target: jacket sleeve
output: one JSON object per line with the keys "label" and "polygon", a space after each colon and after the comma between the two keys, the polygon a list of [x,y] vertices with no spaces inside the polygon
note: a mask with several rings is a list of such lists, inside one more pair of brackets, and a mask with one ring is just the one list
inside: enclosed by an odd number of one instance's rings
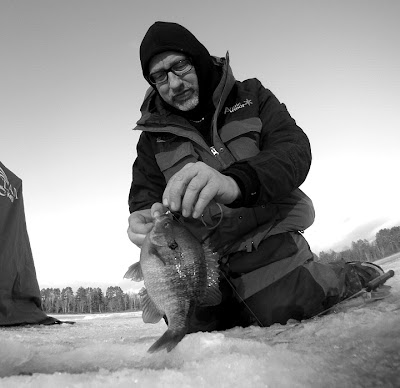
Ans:
{"label": "jacket sleeve", "polygon": [[288,112],[285,105],[280,103],[276,97],[257,80],[252,80],[257,83],[259,107],[259,116],[262,122],[262,128],[260,136],[260,151],[256,156],[236,162],[222,172],[232,177],[236,180],[242,192],[242,199],[234,202],[230,207],[250,207],[284,198],[303,183],[309,171],[311,163],[311,150],[308,138]]}
{"label": "jacket sleeve", "polygon": [[145,132],[142,132],[137,145],[137,157],[132,168],[132,181],[128,200],[130,213],[138,210],[147,209],[151,207],[154,202],[161,202],[163,193],[166,186],[166,182],[164,176],[160,170],[155,158],[150,135]]}

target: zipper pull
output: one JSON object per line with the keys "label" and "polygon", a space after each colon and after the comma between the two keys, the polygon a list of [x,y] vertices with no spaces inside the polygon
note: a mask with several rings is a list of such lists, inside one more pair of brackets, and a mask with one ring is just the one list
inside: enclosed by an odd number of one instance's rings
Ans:
{"label": "zipper pull", "polygon": [[219,155],[219,153],[214,146],[211,146],[210,149],[211,153],[215,156]]}

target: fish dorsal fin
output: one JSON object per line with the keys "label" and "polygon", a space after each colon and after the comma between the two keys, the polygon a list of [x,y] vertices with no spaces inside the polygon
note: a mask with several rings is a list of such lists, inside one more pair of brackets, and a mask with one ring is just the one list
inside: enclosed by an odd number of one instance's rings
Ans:
{"label": "fish dorsal fin", "polygon": [[199,301],[201,305],[208,306],[212,306],[220,304],[222,300],[222,295],[219,289],[219,279],[220,273],[218,261],[218,254],[212,251],[212,250],[207,242],[203,243],[203,248],[207,269],[207,286],[202,298]]}
{"label": "fish dorsal fin", "polygon": [[130,279],[138,282],[143,280],[143,275],[141,267],[140,262],[137,262],[130,266],[128,270],[124,276],[124,278]]}
{"label": "fish dorsal fin", "polygon": [[143,312],[142,314],[142,318],[144,323],[155,323],[159,322],[164,315],[164,312],[160,311],[156,306],[153,301],[150,297],[147,292],[147,290],[143,290],[141,293],[141,303]]}

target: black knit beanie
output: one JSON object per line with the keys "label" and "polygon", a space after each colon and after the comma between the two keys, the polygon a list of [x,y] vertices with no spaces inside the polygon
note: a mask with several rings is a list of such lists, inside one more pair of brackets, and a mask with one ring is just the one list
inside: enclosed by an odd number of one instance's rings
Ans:
{"label": "black knit beanie", "polygon": [[[196,112],[192,112],[198,116],[205,107],[209,105],[214,91],[220,79],[220,74],[211,57],[208,51],[203,44],[201,44],[193,34],[185,28],[177,23],[156,21],[148,30],[140,46],[140,57],[143,74],[146,79],[149,73],[149,64],[152,58],[157,54],[167,51],[175,51],[184,53],[190,58],[195,68],[198,79],[199,87],[199,106],[195,108]],[[155,89],[155,86],[151,84]]]}

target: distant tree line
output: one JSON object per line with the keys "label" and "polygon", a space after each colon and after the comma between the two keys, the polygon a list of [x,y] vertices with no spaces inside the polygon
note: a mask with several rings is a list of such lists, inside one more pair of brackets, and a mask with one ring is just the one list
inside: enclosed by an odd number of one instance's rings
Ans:
{"label": "distant tree line", "polygon": [[41,290],[42,308],[46,313],[61,314],[88,313],[120,312],[127,311],[136,311],[141,309],[139,295],[134,293],[124,293],[120,287],[108,287],[105,296],[100,288],[87,288],[79,287],[75,294],[70,286],[61,290],[58,288],[47,288]]}
{"label": "distant tree line", "polygon": [[328,252],[321,251],[318,257],[320,262],[328,262],[337,261],[342,258],[346,261],[368,261],[372,262],[391,255],[400,252],[400,227],[397,226],[390,229],[382,229],[377,233],[374,241],[370,242],[366,239],[357,241],[352,243],[350,248],[340,252],[336,252],[332,250]]}

